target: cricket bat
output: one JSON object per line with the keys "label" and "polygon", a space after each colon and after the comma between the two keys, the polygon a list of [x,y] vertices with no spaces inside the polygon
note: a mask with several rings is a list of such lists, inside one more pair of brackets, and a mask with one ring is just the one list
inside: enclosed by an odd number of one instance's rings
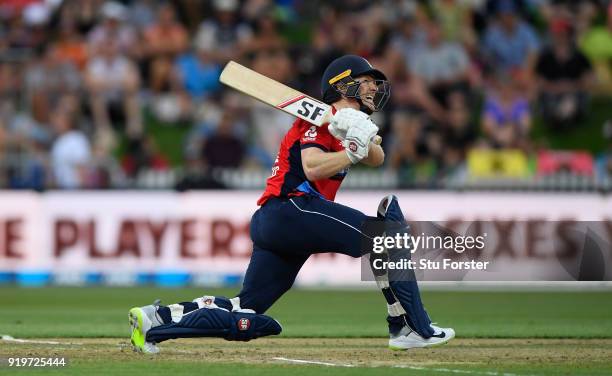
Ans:
{"label": "cricket bat", "polygon": [[[233,61],[229,61],[220,74],[220,82],[237,90],[262,102],[306,121],[316,126],[320,126],[331,121],[332,113],[331,106],[296,90],[270,78],[256,72]],[[382,141],[381,137],[377,135],[373,139],[374,143],[379,145]]]}

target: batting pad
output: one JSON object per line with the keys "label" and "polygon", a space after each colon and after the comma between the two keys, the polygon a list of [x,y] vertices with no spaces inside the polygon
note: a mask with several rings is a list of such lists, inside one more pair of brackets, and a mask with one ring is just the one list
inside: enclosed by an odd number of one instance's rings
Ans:
{"label": "batting pad", "polygon": [[277,335],[281,333],[282,329],[281,325],[274,319],[266,315],[256,314],[241,312],[230,312],[224,309],[218,308],[201,308],[183,315],[179,322],[162,325],[151,329],[147,332],[146,340],[150,342],[158,343],[166,340],[180,338],[211,337],[216,337],[223,338],[227,340],[246,341],[257,338],[272,335]]}

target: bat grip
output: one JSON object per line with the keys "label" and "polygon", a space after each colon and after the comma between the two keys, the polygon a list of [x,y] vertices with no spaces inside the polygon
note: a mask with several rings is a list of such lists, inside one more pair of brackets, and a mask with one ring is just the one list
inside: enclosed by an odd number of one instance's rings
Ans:
{"label": "bat grip", "polygon": [[373,143],[377,145],[381,145],[382,141],[382,139],[379,135],[375,135],[372,140]]}

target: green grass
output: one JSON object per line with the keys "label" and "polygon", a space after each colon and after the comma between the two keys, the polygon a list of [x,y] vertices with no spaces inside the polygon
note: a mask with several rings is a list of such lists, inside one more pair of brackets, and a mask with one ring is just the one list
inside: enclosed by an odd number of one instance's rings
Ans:
{"label": "green grass", "polygon": [[[1,287],[0,292],[0,333],[19,338],[60,337],[60,345],[0,342],[0,374],[15,375],[131,375],[233,375],[237,374],[273,376],[290,374],[294,376],[337,375],[436,375],[465,374],[469,376],[586,375],[611,375],[612,369],[612,292],[424,292],[423,299],[430,315],[439,324],[454,326],[459,337],[442,347],[396,352],[386,350],[386,310],[382,296],[373,290],[325,291],[295,289],[287,293],[268,313],[283,323],[284,331],[279,338],[266,338],[246,343],[229,342],[214,338],[171,341],[161,344],[162,353],[152,356],[132,353],[129,347],[126,313],[131,306],[148,304],[157,297],[168,303],[190,300],[202,294],[233,295],[235,290],[131,288],[27,288]],[[9,369],[2,357],[63,356],[69,358],[67,367],[53,369]],[[277,356],[352,365],[352,368],[323,366],[311,364],[291,364],[273,359]]]}
{"label": "green grass", "polygon": [[[461,338],[612,338],[612,292],[424,292],[423,299],[432,319],[442,325],[452,325]],[[168,304],[180,301],[188,301],[204,293],[233,296],[237,290],[170,289],[142,288],[73,288],[59,287],[35,289],[4,287],[0,289],[0,334],[9,334],[15,337],[124,337],[126,333],[126,313],[131,306],[148,304],[158,297]],[[387,335],[385,320],[386,310],[382,296],[377,291],[321,291],[296,289],[287,293],[268,313],[284,325],[283,337],[383,337]]]}

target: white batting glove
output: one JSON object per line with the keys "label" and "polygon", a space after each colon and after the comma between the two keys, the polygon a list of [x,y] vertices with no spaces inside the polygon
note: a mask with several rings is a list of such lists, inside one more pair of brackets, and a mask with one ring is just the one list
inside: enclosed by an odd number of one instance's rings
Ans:
{"label": "white batting glove", "polygon": [[350,127],[360,122],[366,121],[370,121],[368,115],[363,112],[350,108],[343,108],[338,111],[334,114],[330,123],[328,127],[329,132],[337,139],[343,141],[346,137],[347,132]]}
{"label": "white batting glove", "polygon": [[345,140],[342,143],[349,158],[354,165],[368,156],[369,144],[371,140],[376,134],[378,127],[374,126],[375,129],[368,127],[353,126],[347,131]]}

